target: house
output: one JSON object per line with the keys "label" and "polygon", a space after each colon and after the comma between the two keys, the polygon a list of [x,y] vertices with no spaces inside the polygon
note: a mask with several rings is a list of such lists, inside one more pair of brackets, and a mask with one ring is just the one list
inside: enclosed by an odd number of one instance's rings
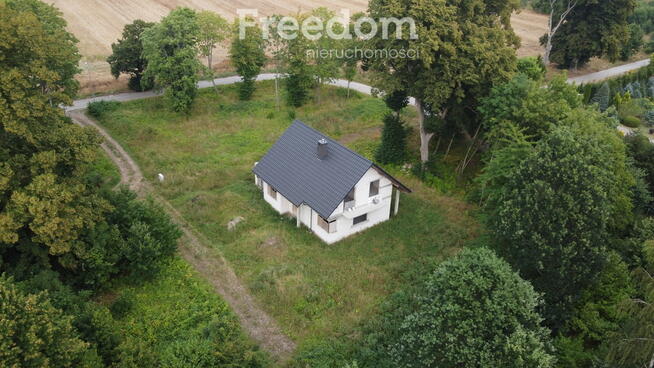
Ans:
{"label": "house", "polygon": [[263,191],[263,197],[277,212],[295,217],[298,227],[303,224],[313,231],[319,238],[330,244],[387,220],[398,212],[400,192],[411,193],[410,189],[405,186],[371,161],[352,151],[316,130],[296,120],[285,132],[262,159],[254,165],[255,183]]}

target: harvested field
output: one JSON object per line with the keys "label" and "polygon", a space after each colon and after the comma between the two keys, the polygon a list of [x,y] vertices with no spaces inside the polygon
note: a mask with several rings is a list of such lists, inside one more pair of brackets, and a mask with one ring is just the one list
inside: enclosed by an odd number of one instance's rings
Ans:
{"label": "harvested field", "polygon": [[[233,1],[219,0],[48,0],[61,10],[69,24],[69,29],[80,41],[79,46],[84,59],[81,66],[83,73],[78,78],[82,85],[81,95],[100,93],[117,92],[126,89],[126,81],[122,79],[117,81],[110,76],[108,66],[104,60],[111,52],[111,43],[120,37],[123,26],[138,18],[148,21],[157,21],[179,5],[201,10],[212,10],[229,19],[236,18],[236,9],[257,9],[261,16],[276,14],[292,14],[306,11],[321,6],[326,6],[338,12],[342,9],[349,9],[352,13],[364,10],[367,6],[367,0],[240,0]],[[542,51],[538,40],[545,32],[548,17],[526,10],[512,17],[513,27],[522,40],[522,46],[518,51],[519,56],[537,55]],[[218,65],[218,73],[229,72],[229,65],[225,62],[227,54],[226,49],[218,50],[217,60],[222,61],[222,65]]]}

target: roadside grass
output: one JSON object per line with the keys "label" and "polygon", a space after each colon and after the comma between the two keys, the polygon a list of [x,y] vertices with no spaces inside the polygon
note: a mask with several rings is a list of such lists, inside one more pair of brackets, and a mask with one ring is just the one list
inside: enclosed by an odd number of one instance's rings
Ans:
{"label": "roadside grass", "polygon": [[[401,197],[399,215],[392,220],[330,246],[323,244],[305,228],[295,228],[295,221],[278,215],[264,202],[251,174],[251,169],[296,117],[371,158],[377,145],[382,116],[387,111],[382,101],[353,92],[349,100],[344,89],[323,86],[318,98],[301,108],[276,110],[273,82],[261,82],[251,102],[238,101],[235,86],[221,86],[219,96],[211,89],[200,91],[192,112],[187,116],[169,112],[164,99],[156,98],[125,103],[117,110],[103,115],[101,122],[139,163],[146,177],[152,180],[159,173],[163,173],[166,181],[155,184],[155,190],[164,197],[225,256],[262,305],[291,337],[301,345],[309,340],[356,333],[358,323],[375,312],[380,300],[402,286],[400,274],[425,259],[444,259],[454,254],[478,232],[476,222],[467,215],[470,207],[458,199],[441,195],[411,176],[391,168],[393,173],[415,192]],[[234,231],[227,231],[227,223],[239,215],[246,219]],[[415,125],[415,114],[407,112],[406,119]]]}

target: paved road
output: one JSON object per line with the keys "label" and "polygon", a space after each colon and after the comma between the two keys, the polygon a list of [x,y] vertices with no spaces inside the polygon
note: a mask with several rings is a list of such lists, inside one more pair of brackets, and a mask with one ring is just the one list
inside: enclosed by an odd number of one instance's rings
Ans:
{"label": "paved road", "polygon": [[624,74],[630,71],[649,65],[650,59],[643,60],[627,64],[611,68],[597,72],[569,79],[568,81],[569,83],[582,84],[591,82],[595,82],[607,79]]}
{"label": "paved road", "polygon": [[[161,92],[150,91],[145,92],[131,92],[105,96],[76,100],[72,106],[66,107],[66,111],[74,111],[84,109],[92,102],[97,101],[116,101],[123,102],[153,97],[161,95]],[[606,79],[620,75],[647,65],[651,62],[648,59],[607,69],[602,71],[568,79],[568,82],[579,84]],[[365,94],[371,94],[372,87],[357,82],[353,82],[349,85],[352,89]],[[232,77],[218,78],[214,80],[216,85],[228,85],[236,83],[241,80],[237,75]],[[257,77],[257,81],[270,80],[275,79],[275,74],[271,73],[265,73]],[[336,86],[341,87],[347,87],[347,81],[338,79],[329,84]],[[208,88],[212,87],[211,81],[202,81],[198,83],[198,88]]]}

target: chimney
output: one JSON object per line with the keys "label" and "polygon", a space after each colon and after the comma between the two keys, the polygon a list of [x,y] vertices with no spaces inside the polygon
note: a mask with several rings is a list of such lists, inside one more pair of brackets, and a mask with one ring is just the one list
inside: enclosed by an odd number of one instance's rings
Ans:
{"label": "chimney", "polygon": [[322,160],[326,158],[328,154],[328,141],[323,138],[318,141],[317,150],[317,154],[318,158]]}

